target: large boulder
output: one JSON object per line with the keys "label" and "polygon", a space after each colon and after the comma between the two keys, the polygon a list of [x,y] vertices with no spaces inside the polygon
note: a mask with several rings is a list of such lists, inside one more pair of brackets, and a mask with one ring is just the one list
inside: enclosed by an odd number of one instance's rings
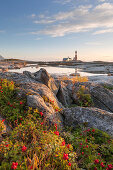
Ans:
{"label": "large boulder", "polygon": [[62,129],[63,127],[63,122],[62,117],[59,113],[55,111],[53,105],[48,102],[45,102],[43,98],[39,95],[28,95],[27,98],[27,105],[33,108],[37,108],[39,112],[43,112],[47,119],[50,119],[48,120],[52,123],[57,123],[60,128]]}
{"label": "large boulder", "polygon": [[104,110],[111,112],[113,112],[113,92],[112,92],[109,90],[100,85],[96,84],[95,86],[94,84],[90,86],[90,93],[92,97],[95,107],[97,107]]}
{"label": "large boulder", "polygon": [[67,88],[65,83],[61,81],[61,82],[57,95],[58,100],[65,106],[68,106],[72,104],[72,99],[70,94],[68,88]]}
{"label": "large boulder", "polygon": [[39,95],[28,95],[27,98],[27,105],[33,108],[38,108],[38,110],[43,112],[46,113],[50,113],[48,114],[52,113],[51,114],[55,112],[55,109],[54,111],[53,107],[43,100],[43,98]]}
{"label": "large boulder", "polygon": [[59,87],[57,83],[56,83],[54,78],[49,74],[48,73],[45,69],[41,68],[40,70],[34,73],[35,79],[36,80],[44,84],[51,89],[51,92],[52,90],[55,94],[56,95],[58,91]]}
{"label": "large boulder", "polygon": [[50,101],[51,101],[54,106],[59,108],[61,108],[59,109],[64,108],[63,106],[58,100],[55,94],[45,85],[41,83],[37,82],[36,83],[32,82],[33,83],[22,84],[21,87],[25,90],[29,92],[31,92],[31,94],[40,95],[43,99],[43,100],[47,101],[45,100]]}
{"label": "large boulder", "polygon": [[63,120],[64,124],[68,126],[72,126],[75,129],[78,124],[82,124],[86,122],[87,122],[89,127],[91,127],[99,129],[106,132],[111,135],[113,135],[113,114],[104,110],[99,109],[95,108],[89,108],[79,107],[76,107],[72,108],[67,108],[63,110],[60,112],[63,118]]}
{"label": "large boulder", "polygon": [[33,75],[34,74],[29,71],[23,71],[23,74],[27,76],[32,79],[35,79],[35,76]]}

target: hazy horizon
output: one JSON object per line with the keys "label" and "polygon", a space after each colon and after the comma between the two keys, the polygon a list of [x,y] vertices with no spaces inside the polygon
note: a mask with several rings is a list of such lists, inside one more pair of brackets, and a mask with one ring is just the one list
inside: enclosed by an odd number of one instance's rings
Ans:
{"label": "hazy horizon", "polygon": [[11,58],[28,60],[39,61],[60,61],[64,58],[68,56],[72,58],[74,57],[74,51],[77,50],[78,52],[78,60],[87,61],[104,61],[113,62],[113,0],[55,0],[21,0],[17,1],[13,0],[5,0],[1,2],[0,7],[0,55],[6,58]]}

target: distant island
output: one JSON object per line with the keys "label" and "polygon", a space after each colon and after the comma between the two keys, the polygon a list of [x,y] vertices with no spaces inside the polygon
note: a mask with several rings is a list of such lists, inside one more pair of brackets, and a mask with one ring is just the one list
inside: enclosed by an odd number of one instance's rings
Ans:
{"label": "distant island", "polygon": [[4,56],[3,58],[0,54],[0,60],[4,60]]}

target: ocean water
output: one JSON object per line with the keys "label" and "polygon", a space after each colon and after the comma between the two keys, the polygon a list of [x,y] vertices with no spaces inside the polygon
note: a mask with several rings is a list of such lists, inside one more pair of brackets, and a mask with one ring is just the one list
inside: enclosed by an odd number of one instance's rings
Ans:
{"label": "ocean water", "polygon": [[23,73],[23,71],[30,71],[32,73],[36,72],[40,70],[42,68],[46,69],[48,73],[56,75],[69,75],[76,72],[80,74],[80,76],[88,76],[86,77],[93,76],[101,76],[106,74],[96,74],[84,72],[83,73],[81,69],[77,69],[70,67],[60,67],[62,66],[58,67],[59,66],[55,67],[49,66],[44,66],[36,68],[35,66],[27,66],[29,67],[25,67],[20,69],[13,69],[8,71],[10,72],[14,72]]}

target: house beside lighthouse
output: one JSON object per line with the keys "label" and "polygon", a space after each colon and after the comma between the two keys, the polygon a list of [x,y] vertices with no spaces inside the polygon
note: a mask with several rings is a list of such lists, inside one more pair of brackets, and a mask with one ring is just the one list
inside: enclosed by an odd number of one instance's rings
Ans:
{"label": "house beside lighthouse", "polygon": [[63,60],[64,62],[71,61],[73,60],[69,57],[67,58],[63,58]]}

